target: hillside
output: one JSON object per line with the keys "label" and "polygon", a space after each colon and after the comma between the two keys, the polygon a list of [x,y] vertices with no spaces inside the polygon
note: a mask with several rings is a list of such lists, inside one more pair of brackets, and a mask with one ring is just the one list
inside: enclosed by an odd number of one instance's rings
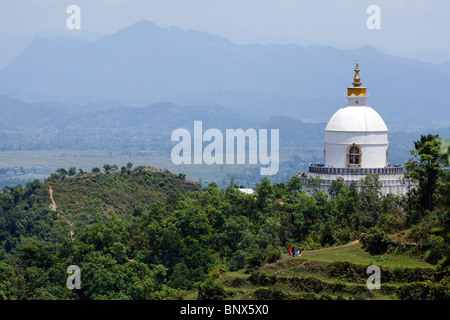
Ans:
{"label": "hillside", "polygon": [[158,201],[165,202],[169,196],[177,193],[181,194],[201,190],[201,186],[182,177],[166,171],[149,167],[139,167],[133,170],[129,169],[119,169],[104,173],[93,173],[79,174],[73,177],[67,177],[61,180],[55,176],[41,185],[42,189],[53,188],[53,198],[57,205],[57,211],[75,222],[82,222],[91,224],[102,220],[113,213],[118,214],[129,213],[135,210],[148,210],[152,204]]}
{"label": "hillside", "polygon": [[[3,299],[34,300],[112,300],[227,299],[449,299],[450,288],[446,266],[448,241],[443,232],[449,227],[445,215],[444,193],[440,190],[435,192],[436,204],[432,211],[420,211],[396,196],[381,196],[377,175],[370,175],[356,185],[335,185],[331,198],[320,192],[307,195],[297,175],[285,182],[273,183],[267,178],[262,178],[255,188],[256,195],[244,194],[232,180],[227,187],[220,189],[213,182],[203,189],[196,183],[186,180],[184,175],[143,166],[133,167],[130,163],[121,168],[106,164],[103,169],[95,168],[88,172],[60,168],[42,183],[36,180],[23,186],[5,187],[0,191],[0,295]],[[371,263],[382,268],[382,291],[368,291],[365,285],[366,269]],[[66,268],[72,265],[79,266],[82,276],[82,288],[68,291]],[[290,257],[285,254],[290,244],[302,249],[302,257]],[[421,246],[399,246],[388,239],[401,239],[425,245]],[[445,178],[446,172],[439,172],[440,179]],[[410,201],[417,199],[413,194]]]}
{"label": "hillside", "polygon": [[[412,288],[416,290],[411,296],[417,299],[422,295],[423,299],[427,293],[427,281],[439,281],[439,276],[434,266],[425,263],[419,259],[402,255],[388,253],[372,256],[363,250],[360,243],[353,243],[349,245],[339,246],[323,249],[302,251],[302,257],[293,257],[283,253],[278,261],[265,264],[250,274],[242,270],[234,272],[226,272],[220,275],[219,280],[224,284],[227,299],[244,300],[248,299],[291,300],[350,299],[365,300],[396,300],[408,297]],[[373,264],[379,266],[381,270],[381,290],[371,290],[367,288],[366,283],[368,276],[367,267]],[[449,288],[442,284],[437,290],[443,299]]]}

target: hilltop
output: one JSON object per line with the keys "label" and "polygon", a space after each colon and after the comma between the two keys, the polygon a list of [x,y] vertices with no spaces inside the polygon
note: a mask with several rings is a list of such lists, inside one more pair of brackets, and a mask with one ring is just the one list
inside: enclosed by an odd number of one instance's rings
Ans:
{"label": "hilltop", "polygon": [[177,193],[182,194],[201,190],[201,186],[197,183],[185,179],[184,175],[177,175],[165,170],[141,166],[134,169],[128,168],[117,169],[113,168],[104,172],[92,173],[78,173],[71,177],[64,177],[53,175],[41,185],[41,189],[46,190],[51,187],[53,191],[53,198],[57,205],[57,211],[75,221],[83,221],[90,224],[99,221],[112,214],[120,214],[133,212],[133,210],[142,211],[148,210],[156,201],[165,202],[168,197]]}

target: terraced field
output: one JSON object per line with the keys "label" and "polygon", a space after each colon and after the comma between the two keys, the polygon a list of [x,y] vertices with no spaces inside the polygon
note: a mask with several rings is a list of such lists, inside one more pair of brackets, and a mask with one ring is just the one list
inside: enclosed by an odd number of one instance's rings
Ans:
{"label": "terraced field", "polygon": [[[440,277],[434,266],[430,265],[415,257],[404,254],[387,253],[380,256],[372,256],[363,250],[359,242],[354,242],[348,245],[318,250],[304,251],[301,257],[293,257],[285,254],[275,263],[266,264],[251,274],[247,274],[242,270],[234,272],[228,272],[221,276],[220,280],[224,284],[226,292],[226,298],[235,300],[246,299],[268,299],[273,300],[284,299],[301,299],[314,300],[321,299],[394,300],[404,298],[404,291],[412,287],[423,288],[421,294],[426,294],[424,287],[431,286],[436,286],[437,290],[441,290],[444,295],[449,293],[449,287],[439,283]],[[381,288],[369,290],[367,286],[367,280],[372,273],[367,274],[367,267],[372,264],[381,267]]]}

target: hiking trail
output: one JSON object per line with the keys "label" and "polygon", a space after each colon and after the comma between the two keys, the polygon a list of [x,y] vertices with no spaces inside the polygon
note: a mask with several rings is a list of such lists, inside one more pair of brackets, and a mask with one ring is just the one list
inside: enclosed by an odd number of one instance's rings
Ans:
{"label": "hiking trail", "polygon": [[356,244],[360,242],[359,240],[355,240],[355,241],[342,245],[332,247],[317,249],[312,250],[308,250],[302,251],[302,253],[311,252],[323,251],[327,251],[339,248],[350,246]]}
{"label": "hiking trail", "polygon": [[[49,187],[50,198],[52,202],[49,206],[51,210],[56,211],[57,206],[55,201],[54,200],[53,195],[53,191],[51,185]],[[74,222],[73,222],[63,215],[59,213],[56,214],[61,217],[72,227],[75,225]],[[72,230],[69,231],[69,236],[70,236],[72,240],[74,240],[73,235],[74,237],[74,231]]]}

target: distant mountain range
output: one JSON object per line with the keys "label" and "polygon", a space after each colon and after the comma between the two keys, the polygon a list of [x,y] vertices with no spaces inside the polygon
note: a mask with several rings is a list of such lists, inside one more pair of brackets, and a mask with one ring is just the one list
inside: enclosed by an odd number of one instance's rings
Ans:
{"label": "distant mountain range", "polygon": [[[139,107],[166,101],[185,107],[176,111],[191,113],[189,106],[223,106],[231,111],[256,123],[266,120],[273,116],[287,116],[305,121],[326,122],[336,110],[346,104],[345,94],[347,86],[351,86],[355,61],[359,62],[363,85],[368,87],[369,97],[368,104],[378,111],[391,129],[446,127],[450,125],[450,62],[434,64],[388,55],[368,46],[351,50],[342,50],[327,46],[275,45],[238,45],[219,37],[195,31],[185,31],[176,27],[162,28],[148,21],[140,21],[113,34],[101,37],[95,41],[74,38],[58,37],[54,39],[35,37],[27,47],[0,72],[0,93],[23,101],[39,103],[39,112],[46,113],[49,106],[62,112],[80,106],[85,110],[103,112],[109,108],[123,105]],[[159,112],[169,112],[163,108],[149,113],[148,118],[157,117]]]}
{"label": "distant mountain range", "polygon": [[182,127],[192,127],[195,120],[202,120],[205,129],[209,127],[222,129],[238,127],[246,128],[255,126],[256,122],[251,121],[221,106],[216,105],[181,107],[169,102],[159,103],[141,107],[118,106],[105,110],[103,104],[89,104],[91,110],[68,112],[68,105],[55,103],[50,106],[39,103],[28,103],[5,96],[0,96],[0,131],[10,131],[21,132],[24,128],[31,129],[57,130],[109,129],[120,130],[143,130],[149,133],[159,133],[170,134],[174,129]]}
{"label": "distant mountain range", "polygon": [[[259,121],[219,105],[206,105],[181,107],[169,102],[158,103],[142,107],[116,106],[106,110],[104,103],[83,105],[75,112],[69,112],[72,105],[54,103],[45,105],[38,103],[28,103],[5,96],[0,96],[0,151],[65,149],[154,150],[168,152],[172,149],[171,134],[176,128],[186,128],[192,133],[194,120],[202,120],[203,132],[209,128],[228,129],[279,129],[280,147],[284,150],[295,150],[294,153],[300,155],[309,154],[319,161],[323,156],[323,145],[325,122],[315,123],[308,123],[286,116],[273,116],[263,121]],[[389,135],[391,163],[402,163],[407,160],[414,141],[419,139],[421,134],[433,133],[445,137],[450,137],[450,127],[438,129],[402,131],[390,131]]]}
{"label": "distant mountain range", "polygon": [[2,69],[6,66],[21,52],[32,42],[35,37],[41,37],[50,39],[54,40],[60,37],[68,37],[77,39],[81,39],[91,41],[95,41],[99,39],[102,35],[94,32],[83,31],[79,30],[73,30],[64,32],[51,29],[47,29],[49,30],[40,31],[27,34],[23,34],[13,35],[6,38],[0,41],[0,69]]}

